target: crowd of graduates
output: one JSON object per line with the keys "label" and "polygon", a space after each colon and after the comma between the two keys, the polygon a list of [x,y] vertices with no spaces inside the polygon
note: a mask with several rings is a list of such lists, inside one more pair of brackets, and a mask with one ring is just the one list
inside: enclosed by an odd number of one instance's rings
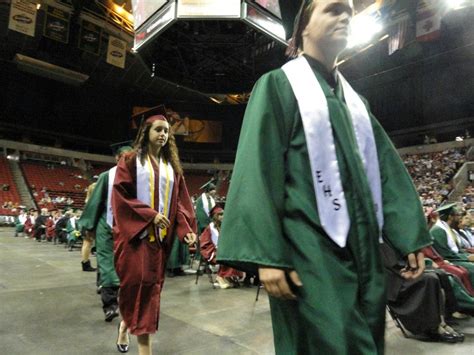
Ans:
{"label": "crowd of graduates", "polygon": [[382,254],[387,272],[388,288],[388,305],[394,318],[401,322],[403,328],[420,338],[451,343],[463,341],[465,336],[451,327],[474,314],[474,210],[464,210],[455,203],[450,203],[435,209],[431,208],[425,209],[425,213],[433,244],[422,249],[425,257],[426,270],[419,279],[407,281],[400,277],[400,271],[404,265],[387,243],[382,246]]}
{"label": "crowd of graduates", "polygon": [[53,209],[50,211],[46,208],[41,208],[39,212],[37,209],[32,208],[27,211],[22,208],[14,220],[15,228],[15,238],[22,235],[26,238],[34,239],[38,242],[51,242],[54,244],[60,243],[66,245],[71,252],[75,243],[80,237],[81,233],[76,223],[80,217],[82,212],[79,208],[75,210],[71,209],[63,210]]}

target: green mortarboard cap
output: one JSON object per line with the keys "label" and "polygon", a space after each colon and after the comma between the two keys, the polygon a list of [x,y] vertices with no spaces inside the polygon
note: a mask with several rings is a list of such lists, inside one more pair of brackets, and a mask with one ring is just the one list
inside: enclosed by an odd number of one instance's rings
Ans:
{"label": "green mortarboard cap", "polygon": [[444,216],[452,214],[456,212],[457,212],[457,203],[449,203],[451,204],[446,204],[442,206],[441,206],[435,211],[440,215],[444,215]]}
{"label": "green mortarboard cap", "polygon": [[205,190],[207,192],[211,191],[216,189],[216,187],[214,183],[214,179],[212,179],[210,180],[200,187],[200,190]]}
{"label": "green mortarboard cap", "polygon": [[129,141],[125,141],[117,143],[111,144],[110,147],[114,155],[118,155],[119,154],[130,151],[133,149],[132,146],[132,141],[128,140]]}
{"label": "green mortarboard cap", "polygon": [[299,14],[304,4],[307,5],[313,0],[279,0],[279,3],[282,20],[282,24],[285,30],[287,40],[291,38],[293,34],[294,29],[296,20],[299,16]]}

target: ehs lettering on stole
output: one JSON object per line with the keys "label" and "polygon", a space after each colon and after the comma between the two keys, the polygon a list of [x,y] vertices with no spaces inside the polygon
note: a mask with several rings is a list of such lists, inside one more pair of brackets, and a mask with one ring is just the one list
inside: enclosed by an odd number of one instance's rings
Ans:
{"label": "ehs lettering on stole", "polygon": [[[322,171],[318,170],[316,172],[318,187],[323,189],[325,199],[326,198],[332,198],[331,184],[324,184],[324,181],[322,175]],[[338,211],[341,209],[341,205],[338,198],[335,198],[331,200],[334,207],[334,211]]]}

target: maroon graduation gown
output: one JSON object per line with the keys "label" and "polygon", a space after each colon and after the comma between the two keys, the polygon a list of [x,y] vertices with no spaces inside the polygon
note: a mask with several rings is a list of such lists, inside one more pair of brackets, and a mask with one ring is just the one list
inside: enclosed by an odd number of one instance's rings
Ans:
{"label": "maroon graduation gown", "polygon": [[[216,264],[217,249],[215,245],[212,240],[210,226],[208,225],[204,230],[201,235],[199,239],[200,239],[200,251],[202,255],[208,262],[212,264]],[[218,276],[223,277],[242,277],[243,273],[236,270],[230,267],[224,265],[220,265],[218,273]]]}
{"label": "maroon graduation gown", "polygon": [[[137,199],[136,182],[136,157],[134,153],[121,159],[118,164],[112,192],[112,204],[114,219],[114,245],[115,265],[120,281],[119,305],[121,314],[131,334],[138,335],[155,333],[158,328],[160,301],[160,295],[164,282],[166,262],[169,256],[175,235],[182,241],[188,232],[196,232],[196,223],[193,207],[183,177],[175,173],[170,208],[170,218],[171,225],[164,240],[159,242],[158,231],[155,232],[157,241],[151,243],[148,237],[140,240],[139,235],[152,224],[157,211]],[[153,162],[153,167],[155,174],[155,207],[159,206],[159,167]]]}
{"label": "maroon graduation gown", "polygon": [[33,225],[34,225],[31,220],[31,218],[32,217],[28,216],[24,224],[24,231],[27,235],[31,237],[33,233]]}

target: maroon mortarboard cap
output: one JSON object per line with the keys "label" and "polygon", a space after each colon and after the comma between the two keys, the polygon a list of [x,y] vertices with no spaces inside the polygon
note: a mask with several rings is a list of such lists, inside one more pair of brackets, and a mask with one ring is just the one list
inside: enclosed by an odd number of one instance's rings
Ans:
{"label": "maroon mortarboard cap", "polygon": [[224,210],[221,206],[217,205],[215,205],[210,211],[210,216],[214,216],[216,214],[223,213],[224,211]]}
{"label": "maroon mortarboard cap", "polygon": [[166,114],[166,109],[164,105],[160,105],[140,112],[139,113],[132,116],[132,120],[134,124],[135,128],[139,128],[142,124],[144,122],[148,123],[152,123],[157,120],[167,121]]}

